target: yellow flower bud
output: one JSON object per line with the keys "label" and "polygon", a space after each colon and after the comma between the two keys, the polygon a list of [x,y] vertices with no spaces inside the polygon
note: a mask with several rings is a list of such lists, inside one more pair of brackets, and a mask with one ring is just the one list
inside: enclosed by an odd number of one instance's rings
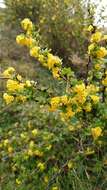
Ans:
{"label": "yellow flower bud", "polygon": [[33,131],[32,129],[32,134],[33,136],[37,136],[38,132],[38,129],[34,129]]}
{"label": "yellow flower bud", "polygon": [[69,169],[72,169],[74,165],[75,164],[71,161],[68,161],[68,164],[67,165]]}
{"label": "yellow flower bud", "polygon": [[87,29],[87,31],[91,32],[91,30],[92,32],[94,28],[91,24]]}
{"label": "yellow flower bud", "polygon": [[4,77],[10,77],[8,78],[13,77],[11,76],[15,73],[15,69],[12,67],[10,67],[4,71],[3,74]]}
{"label": "yellow flower bud", "polygon": [[22,80],[22,76],[18,74],[17,77],[17,78],[20,82]]}
{"label": "yellow flower bud", "polygon": [[24,30],[28,30],[28,31],[33,29],[33,25],[29,18],[25,18],[21,23],[21,25]]}
{"label": "yellow flower bud", "polygon": [[27,87],[31,87],[32,86],[30,81],[28,80],[26,80],[26,85]]}
{"label": "yellow flower bud", "polygon": [[13,148],[12,147],[8,147],[8,152],[11,153],[13,152]]}
{"label": "yellow flower bud", "polygon": [[91,128],[91,133],[93,137],[94,140],[97,140],[99,136],[100,137],[102,134],[102,129],[99,127],[94,127],[96,128]]}
{"label": "yellow flower bud", "polygon": [[29,156],[33,156],[34,155],[32,150],[30,148],[27,153],[28,153]]}
{"label": "yellow flower bud", "polygon": [[9,140],[7,139],[5,139],[3,143],[5,147],[6,146],[9,144]]}
{"label": "yellow flower bud", "polygon": [[14,100],[14,96],[9,95],[6,93],[3,94],[3,99],[5,100],[6,104],[9,104],[13,102]]}
{"label": "yellow flower bud", "polygon": [[21,182],[17,177],[16,182],[16,184],[19,185],[21,184]]}
{"label": "yellow flower bud", "polygon": [[45,169],[45,164],[41,162],[40,161],[37,165],[37,167],[41,170],[39,171],[44,171]]}

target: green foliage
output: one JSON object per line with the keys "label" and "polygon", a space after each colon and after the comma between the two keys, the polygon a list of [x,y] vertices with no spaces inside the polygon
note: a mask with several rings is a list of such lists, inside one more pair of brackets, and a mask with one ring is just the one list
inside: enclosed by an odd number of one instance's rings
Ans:
{"label": "green foliage", "polygon": [[[88,37],[91,44],[88,48],[87,61],[86,68],[82,77],[76,76],[73,70],[69,67],[63,67],[68,64],[70,55],[77,51],[84,57],[83,53],[86,47],[81,47],[88,42],[83,30],[83,26],[86,21],[84,18],[84,14],[82,1],[75,0],[69,1],[70,0],[36,1],[9,0],[5,2],[8,8],[7,12],[11,15],[8,19],[15,21],[15,26],[19,20],[24,16],[29,17],[33,20],[36,16],[36,26],[34,26],[30,20],[26,18],[21,22],[23,30],[23,34],[17,36],[16,41],[21,45],[27,46],[30,51],[30,55],[36,59],[35,64],[29,63],[24,64],[22,59],[17,61],[7,60],[0,62],[2,72],[0,76],[0,88],[1,92],[0,97],[0,183],[0,189],[7,190],[13,189],[20,190],[46,190],[97,190],[106,190],[107,186],[107,138],[106,140],[107,132],[107,78],[106,61],[107,51],[105,46],[107,41],[107,36],[102,34],[91,25],[88,29],[92,35]],[[52,54],[50,47],[57,54],[63,56],[64,64],[60,58]],[[93,16],[87,21],[92,23]],[[33,13],[33,5],[36,13]],[[46,68],[39,66],[40,63]],[[6,70],[7,65],[10,67]],[[51,76],[50,71],[52,72],[53,76]],[[37,5],[35,9],[35,3]]]}
{"label": "green foliage", "polygon": [[6,6],[6,14],[8,14],[8,18],[5,19],[10,22],[11,19],[12,23],[16,24],[16,21],[20,22],[23,18],[28,17],[32,20],[37,23],[38,21],[40,6],[42,2],[38,0],[18,0],[20,1],[14,0],[5,0],[4,2]]}
{"label": "green foliage", "polygon": [[[85,5],[83,0],[62,1],[62,0],[55,1],[57,0],[50,1],[52,0],[28,0],[24,1],[10,0],[5,0],[6,9],[4,10],[5,14],[5,18],[4,19],[5,25],[10,24],[8,25],[12,25],[12,27],[10,31],[9,29],[9,34],[13,29],[17,31],[21,30],[20,29],[19,26],[19,22],[24,18],[29,18],[35,23],[37,28],[39,29],[42,39],[42,44],[47,47],[47,46],[52,49],[54,53],[58,54],[60,56],[64,59],[64,63],[66,60],[66,65],[71,63],[73,62],[71,58],[75,53],[79,56],[81,57],[85,51],[87,47],[87,38],[84,32],[84,27],[87,26],[87,5],[86,3]],[[95,19],[92,16],[93,20]],[[85,9],[86,11],[83,10]]]}
{"label": "green foliage", "polygon": [[[83,49],[84,51],[84,44],[85,42],[83,30],[85,22],[85,14],[83,8],[83,1],[77,1],[79,0],[73,1],[75,0],[69,1],[60,1],[62,0],[57,1],[53,0],[54,1],[49,0],[51,1],[44,1],[44,3],[42,5],[40,16],[40,21],[39,25],[40,31],[43,37],[44,41],[48,44],[51,49],[52,47],[53,52],[57,53],[59,56],[63,56],[64,60],[68,61],[69,57],[75,52],[79,52],[78,53],[82,52]],[[77,46],[81,48],[77,50]],[[71,52],[71,48],[73,52]]]}

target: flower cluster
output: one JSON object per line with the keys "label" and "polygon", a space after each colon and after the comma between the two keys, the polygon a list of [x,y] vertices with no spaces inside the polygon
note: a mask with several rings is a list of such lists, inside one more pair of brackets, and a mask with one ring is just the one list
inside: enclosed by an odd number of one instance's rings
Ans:
{"label": "flower cluster", "polygon": [[[95,141],[96,140],[101,136],[103,135],[102,132],[102,128],[106,126],[104,122],[103,125],[104,126],[94,125],[92,121],[93,121],[96,113],[99,109],[103,101],[105,106],[106,106],[106,94],[107,78],[106,63],[105,65],[106,60],[104,59],[107,55],[107,50],[105,47],[101,46],[101,42],[105,40],[106,40],[106,35],[104,35],[100,32],[98,31],[94,31],[94,28],[91,24],[88,29],[88,31],[92,32],[90,39],[91,44],[89,44],[88,49],[89,61],[87,65],[86,77],[83,81],[79,80],[75,80],[75,75],[70,82],[70,79],[69,82],[69,86],[67,82],[68,89],[69,88],[65,96],[57,96],[52,98],[50,104],[50,111],[58,111],[58,113],[60,113],[61,118],[66,124],[68,120],[69,125],[69,129],[70,131],[74,131],[86,125],[85,122],[87,123],[87,128],[88,126],[92,127],[90,133]],[[74,127],[73,125],[73,121],[77,119],[77,128],[74,121]],[[89,70],[89,66],[91,66],[91,70]],[[75,81],[73,84],[73,80]],[[84,119],[86,120],[88,121],[84,121]],[[79,123],[79,128],[78,126]]]}
{"label": "flower cluster", "polygon": [[14,68],[13,67],[9,67],[9,68],[5,70],[2,74],[2,76],[6,78],[7,79],[6,84],[6,91],[3,95],[3,99],[5,100],[6,104],[9,104],[15,101],[16,102],[24,102],[26,101],[28,97],[27,92],[28,90],[32,90],[32,89],[34,85],[34,81],[30,81],[28,80],[24,81],[21,75],[17,74]]}
{"label": "flower cluster", "polygon": [[101,42],[102,42],[106,40],[107,40],[106,37],[106,35],[104,35],[100,32],[98,31],[94,31],[96,32],[92,34],[90,40],[91,43],[88,48],[88,54],[94,57],[99,59],[104,58],[107,54],[107,49],[99,44],[101,44]]}
{"label": "flower cluster", "polygon": [[71,95],[67,95],[56,97],[52,97],[50,105],[51,103],[50,111],[55,111],[60,108],[62,110],[61,113],[61,118],[66,121],[67,119],[71,119],[74,115],[78,115],[78,113],[86,111],[87,112],[91,112],[91,111],[94,106],[95,105],[99,103],[100,99],[98,92],[99,92],[99,88],[94,85],[91,85],[85,86],[85,84],[83,83],[79,84],[77,84],[73,87],[70,89],[71,93]]}
{"label": "flower cluster", "polygon": [[38,43],[38,41],[34,35],[35,31],[35,29],[32,23],[29,19],[25,18],[27,19],[24,19],[21,23],[21,25],[22,27],[25,32],[26,33],[21,34],[16,37],[16,42],[21,45],[27,46],[28,47],[30,52],[30,56],[34,57],[37,60],[44,66],[48,68],[50,71],[51,69],[54,78],[58,78],[60,77],[59,72],[60,74],[60,70],[62,63],[61,59],[57,56],[53,55],[50,51],[46,49],[44,50]]}

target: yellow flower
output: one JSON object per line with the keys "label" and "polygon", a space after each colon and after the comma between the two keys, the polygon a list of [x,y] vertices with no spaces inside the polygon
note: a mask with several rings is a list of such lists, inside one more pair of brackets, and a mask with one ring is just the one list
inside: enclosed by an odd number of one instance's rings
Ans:
{"label": "yellow flower", "polygon": [[93,137],[94,140],[98,139],[98,136],[99,138],[102,134],[102,129],[99,127],[94,127],[96,128],[91,128],[91,133]]}
{"label": "yellow flower", "polygon": [[17,86],[16,90],[20,91],[23,90],[24,90],[24,88],[25,84],[23,83],[19,83]]}
{"label": "yellow flower", "polygon": [[48,64],[49,71],[51,69],[56,65],[61,65],[61,61],[59,57],[57,56],[55,56],[50,53],[48,53],[47,66]]}
{"label": "yellow flower", "polygon": [[37,58],[39,55],[40,47],[38,46],[34,46],[30,51],[30,56]]}
{"label": "yellow flower", "polygon": [[97,31],[98,32],[94,33],[91,37],[91,40],[89,41],[94,42],[99,42],[100,41],[102,37],[102,33]]}
{"label": "yellow flower", "polygon": [[45,176],[44,178],[44,182],[47,183],[48,183],[49,180],[48,176]]}
{"label": "yellow flower", "polygon": [[102,58],[106,56],[107,55],[107,51],[104,47],[100,47],[100,49],[96,51],[96,54],[97,58]]}
{"label": "yellow flower", "polygon": [[88,48],[88,52],[89,54],[94,50],[95,46],[95,44],[93,43],[89,45]]}
{"label": "yellow flower", "polygon": [[16,182],[16,184],[19,185],[21,184],[21,182],[17,177]]}
{"label": "yellow flower", "polygon": [[18,74],[16,78],[20,81],[22,80],[22,76]]}
{"label": "yellow flower", "polygon": [[91,32],[91,30],[92,32],[94,28],[91,24],[87,29],[87,31]]}
{"label": "yellow flower", "polygon": [[48,65],[44,62],[46,62],[45,57],[44,55],[40,54],[39,53],[38,61],[40,61],[40,63]]}
{"label": "yellow flower", "polygon": [[69,104],[68,103],[68,99],[67,95],[65,95],[61,97],[61,103],[65,105]]}
{"label": "yellow flower", "polygon": [[12,67],[10,67],[4,71],[3,74],[4,77],[13,77],[11,76],[15,73],[15,69]]}
{"label": "yellow flower", "polygon": [[8,153],[12,154],[11,153],[13,152],[13,148],[12,147],[8,147]]}
{"label": "yellow flower", "polygon": [[13,92],[18,90],[19,91],[23,90],[24,88],[24,84],[22,83],[18,83],[20,82],[10,79],[7,81],[7,88],[8,90]]}
{"label": "yellow flower", "polygon": [[32,30],[33,29],[33,25],[29,18],[25,18],[21,23],[22,28],[25,30]]}
{"label": "yellow flower", "polygon": [[34,154],[32,150],[30,148],[27,153],[29,156],[33,156]]}
{"label": "yellow flower", "polygon": [[101,68],[101,64],[95,64],[95,68],[96,70],[100,70]]}
{"label": "yellow flower", "polygon": [[88,92],[86,88],[84,83],[78,85],[76,85],[73,90],[74,90],[74,92],[78,94],[75,95],[75,99],[78,103],[82,104],[85,103],[87,95],[88,95]]}
{"label": "yellow flower", "polygon": [[45,169],[45,164],[41,162],[40,161],[37,165],[37,167],[41,170],[39,171],[44,171]]}
{"label": "yellow flower", "polygon": [[81,83],[83,84],[76,85],[74,88],[74,92],[82,94],[80,93],[85,90],[85,84]]}
{"label": "yellow flower", "polygon": [[60,97],[54,97],[51,99],[51,103],[49,104],[51,104],[51,108],[52,110],[50,111],[55,111],[59,105],[60,101]]}
{"label": "yellow flower", "polygon": [[90,112],[92,108],[91,103],[87,103],[84,107],[84,109],[86,112]]}
{"label": "yellow flower", "polygon": [[61,68],[55,67],[52,68],[52,73],[54,78],[59,78],[60,77],[59,73],[60,69]]}
{"label": "yellow flower", "polygon": [[25,83],[27,87],[31,87],[32,86],[30,81],[28,80],[27,79]]}
{"label": "yellow flower", "polygon": [[23,34],[19,34],[21,35],[17,35],[16,40],[17,44],[24,46],[31,47],[35,41],[32,37],[27,37]]}
{"label": "yellow flower", "polygon": [[21,133],[20,136],[22,139],[26,139],[26,135],[23,133]]}
{"label": "yellow flower", "polygon": [[29,37],[25,37],[24,42],[23,46],[24,45],[28,46],[26,47],[31,47],[33,45],[34,41],[35,40],[30,37],[28,38]]}
{"label": "yellow flower", "polygon": [[97,104],[99,101],[100,99],[101,98],[95,95],[92,95],[90,96],[93,101],[94,104]]}
{"label": "yellow flower", "polygon": [[74,164],[71,160],[67,162],[69,163],[67,165],[69,169],[72,169],[74,165]]}
{"label": "yellow flower", "polygon": [[38,129],[34,129],[33,131],[32,129],[32,134],[33,136],[37,136],[38,132]]}
{"label": "yellow flower", "polygon": [[34,155],[38,157],[42,157],[43,156],[43,152],[39,150],[35,150],[34,153]]}
{"label": "yellow flower", "polygon": [[53,186],[51,190],[58,190],[60,189],[56,186],[54,186],[54,188]]}
{"label": "yellow flower", "polygon": [[3,99],[5,100],[6,104],[9,104],[14,101],[14,96],[10,95],[9,95],[6,93],[3,94]]}
{"label": "yellow flower", "polygon": [[5,147],[9,144],[9,140],[7,139],[6,138],[3,142],[3,144]]}
{"label": "yellow flower", "polygon": [[17,34],[16,40],[17,44],[24,45],[25,45],[25,36],[22,34],[18,35]]}
{"label": "yellow flower", "polygon": [[67,110],[66,115],[67,118],[73,117],[75,114],[75,112],[73,112],[71,107],[69,105],[66,110]]}
{"label": "yellow flower", "polygon": [[10,91],[15,91],[16,90],[19,83],[18,82],[11,79],[10,78],[7,82],[7,89]]}

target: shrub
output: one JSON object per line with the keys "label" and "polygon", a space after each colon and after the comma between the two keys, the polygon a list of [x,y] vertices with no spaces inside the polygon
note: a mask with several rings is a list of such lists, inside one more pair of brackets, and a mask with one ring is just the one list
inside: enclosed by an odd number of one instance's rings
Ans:
{"label": "shrub", "polygon": [[[35,31],[35,27],[29,19],[24,19],[21,24],[24,31],[24,33],[16,37],[16,41],[21,45],[27,46],[30,50],[30,54],[44,66],[51,71],[55,81],[56,79],[61,83],[67,84],[61,93],[53,96],[48,90],[42,91],[34,81],[24,80],[21,76],[17,74],[13,67],[4,71],[3,76],[8,78],[6,85],[6,91],[3,96],[4,99],[7,105],[13,106],[12,109],[20,102],[25,103],[27,101],[34,104],[35,101],[38,107],[39,105],[39,117],[37,117],[37,121],[41,118],[41,114],[43,114],[43,121],[46,121],[45,126],[43,124],[39,125],[32,120],[23,122],[21,121],[14,124],[12,129],[2,129],[2,140],[0,145],[1,151],[1,167],[5,167],[5,169],[9,169],[10,176],[1,171],[3,174],[2,181],[2,187],[11,188],[14,184],[17,189],[28,189],[30,188],[35,189],[35,185],[38,190],[45,189],[50,189],[54,190],[61,189],[81,189],[81,190],[97,188],[105,189],[107,185],[106,172],[107,158],[106,149],[107,145],[106,138],[107,132],[106,128],[107,124],[107,75],[106,62],[107,50],[104,46],[107,39],[107,35],[104,35],[92,25],[87,29],[90,31],[90,43],[88,47],[88,55],[87,69],[84,78],[82,79],[77,78],[74,73],[70,68],[63,67],[61,59],[51,53],[48,49],[44,49],[39,41],[37,33]],[[6,184],[3,182],[6,176]],[[30,116],[34,117],[31,111]]]}

